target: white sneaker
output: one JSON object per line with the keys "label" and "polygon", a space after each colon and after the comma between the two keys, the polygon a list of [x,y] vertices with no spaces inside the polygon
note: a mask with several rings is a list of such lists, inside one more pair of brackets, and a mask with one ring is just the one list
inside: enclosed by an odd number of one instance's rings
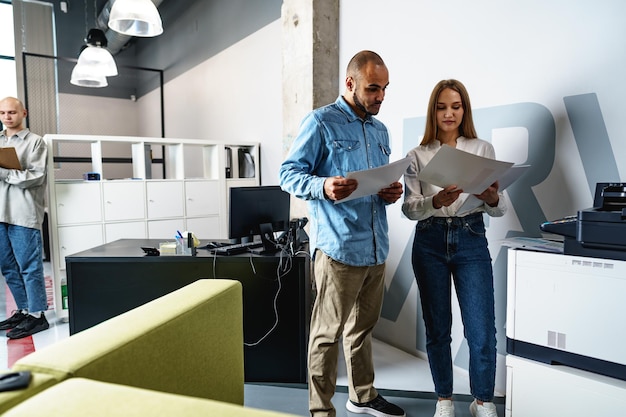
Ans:
{"label": "white sneaker", "polygon": [[476,399],[469,405],[470,412],[473,417],[498,417],[496,407],[494,403],[490,402],[485,402],[481,405],[477,404]]}
{"label": "white sneaker", "polygon": [[450,400],[441,400],[437,402],[434,417],[454,417],[455,413],[454,408],[454,403]]}

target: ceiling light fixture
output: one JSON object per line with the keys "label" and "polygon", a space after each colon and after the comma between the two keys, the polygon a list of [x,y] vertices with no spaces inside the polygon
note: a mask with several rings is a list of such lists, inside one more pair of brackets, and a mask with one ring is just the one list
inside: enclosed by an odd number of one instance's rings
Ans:
{"label": "ceiling light fixture", "polygon": [[91,87],[103,87],[107,86],[106,77],[118,75],[117,67],[112,55],[106,48],[107,44],[107,40],[103,31],[99,29],[90,29],[86,39],[86,45],[79,56],[78,61],[72,72],[71,83],[78,86]]}
{"label": "ceiling light fixture", "polygon": [[100,88],[108,86],[107,80],[105,76],[99,76],[90,74],[82,69],[77,65],[74,68],[71,75],[71,84],[83,87]]}
{"label": "ceiling light fixture", "polygon": [[145,37],[152,37],[160,35],[163,32],[162,21],[156,6],[151,0],[115,0],[111,9],[108,25],[111,29],[123,34],[130,36]]}

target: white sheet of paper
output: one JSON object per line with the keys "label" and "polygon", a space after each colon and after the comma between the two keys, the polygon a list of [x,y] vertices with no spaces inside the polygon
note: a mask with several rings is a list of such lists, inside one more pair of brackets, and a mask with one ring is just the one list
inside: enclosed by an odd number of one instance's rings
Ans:
{"label": "white sheet of paper", "polygon": [[[499,191],[503,191],[505,189],[523,175],[530,167],[530,165],[514,165],[498,179],[499,185]],[[483,201],[479,199],[472,194],[469,194],[464,202],[456,213],[458,216],[482,205]],[[466,195],[464,192],[462,196]]]}
{"label": "white sheet of paper", "polygon": [[386,165],[371,169],[351,172],[346,175],[346,178],[355,178],[358,182],[358,187],[351,195],[341,200],[335,201],[335,204],[342,203],[354,199],[378,193],[382,189],[399,180],[405,172],[411,161],[411,157],[406,157],[402,159]]}
{"label": "white sheet of paper", "polygon": [[442,146],[425,168],[421,170],[417,177],[419,180],[445,188],[450,185],[455,184],[466,193],[471,194],[479,194],[501,177],[514,163],[495,160],[476,155],[447,146]]}

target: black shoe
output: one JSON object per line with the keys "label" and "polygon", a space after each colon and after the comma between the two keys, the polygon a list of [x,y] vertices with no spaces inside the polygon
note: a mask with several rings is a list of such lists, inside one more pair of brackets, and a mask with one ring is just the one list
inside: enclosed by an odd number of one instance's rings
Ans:
{"label": "black shoe", "polygon": [[22,321],[27,318],[27,314],[22,313],[20,310],[18,310],[14,312],[12,316],[3,321],[0,321],[0,330],[7,330],[15,328]]}
{"label": "black shoe", "polygon": [[354,413],[369,414],[378,417],[405,417],[405,413],[403,409],[393,404],[388,402],[379,394],[376,398],[366,403],[357,403],[350,400],[346,403],[347,410]]}
{"label": "black shoe", "polygon": [[26,318],[14,328],[7,333],[7,337],[11,339],[17,339],[29,336],[38,332],[45,330],[49,328],[49,324],[45,316],[43,312],[39,318],[29,315],[28,314]]}

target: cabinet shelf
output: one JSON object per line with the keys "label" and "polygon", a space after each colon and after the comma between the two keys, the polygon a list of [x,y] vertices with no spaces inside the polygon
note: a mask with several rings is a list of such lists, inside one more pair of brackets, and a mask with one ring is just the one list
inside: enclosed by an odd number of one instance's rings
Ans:
{"label": "cabinet shelf", "polygon": [[[48,216],[52,269],[54,276],[54,307],[59,317],[67,316],[67,311],[62,311],[60,284],[65,278],[65,256],[123,238],[151,238],[171,240],[177,231],[192,231],[201,239],[228,239],[228,191],[230,187],[260,185],[259,164],[259,144],[255,142],[221,142],[208,140],[69,135],[53,134],[44,137],[48,147]],[[86,172],[99,174],[100,180],[87,181],[82,177]],[[228,151],[244,155],[243,159],[227,157]],[[236,172],[236,178],[227,178],[228,172]]]}

